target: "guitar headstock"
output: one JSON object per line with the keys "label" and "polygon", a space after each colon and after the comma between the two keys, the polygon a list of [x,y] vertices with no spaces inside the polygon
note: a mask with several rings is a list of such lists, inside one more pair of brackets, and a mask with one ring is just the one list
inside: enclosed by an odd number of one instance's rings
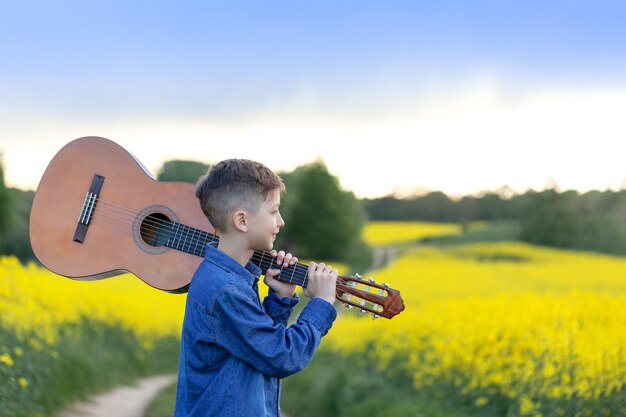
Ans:
{"label": "guitar headstock", "polygon": [[349,308],[355,307],[361,310],[362,314],[368,312],[372,314],[374,319],[380,317],[384,317],[390,319],[404,310],[405,306],[398,290],[392,289],[386,284],[378,284],[371,278],[365,281],[358,273],[354,276],[339,276],[337,282],[337,293],[336,298],[343,303]]}

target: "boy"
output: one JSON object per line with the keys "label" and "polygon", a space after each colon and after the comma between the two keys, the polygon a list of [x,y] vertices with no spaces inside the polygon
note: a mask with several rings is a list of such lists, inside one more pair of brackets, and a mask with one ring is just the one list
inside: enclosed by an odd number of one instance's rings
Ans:
{"label": "boy", "polygon": [[294,292],[296,286],[273,279],[281,270],[271,269],[266,272],[264,280],[271,291],[261,304],[257,286],[260,269],[249,261],[255,250],[270,251],[284,270],[298,262],[290,253],[272,251],[275,236],[284,225],[279,209],[281,192],[285,189],[282,180],[264,165],[249,160],[231,159],[216,164],[198,181],[196,193],[204,212],[219,234],[218,248],[207,246],[206,256],[193,277],[188,292],[183,328],[175,413],[175,417],[223,416],[236,417],[280,417],[280,379],[303,369],[309,362],[323,335],[327,333],[336,317],[334,306],[337,270],[322,263],[309,265],[307,287],[304,291],[311,299],[295,323],[287,328],[287,321],[298,299]]}

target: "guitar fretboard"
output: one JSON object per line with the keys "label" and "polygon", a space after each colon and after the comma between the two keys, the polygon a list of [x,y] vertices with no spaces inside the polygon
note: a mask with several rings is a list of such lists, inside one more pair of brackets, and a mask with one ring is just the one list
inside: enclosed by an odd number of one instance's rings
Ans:
{"label": "guitar fretboard", "polygon": [[[202,257],[204,257],[207,244],[217,248],[219,237],[202,230],[198,229],[176,222],[168,223],[167,238],[163,245],[172,249]],[[251,259],[251,261],[261,269],[263,274],[269,269],[279,269],[282,271],[275,278],[283,282],[291,283],[306,288],[307,284],[308,266],[298,263],[292,266],[277,265],[276,260],[269,252],[261,251],[255,251]]]}

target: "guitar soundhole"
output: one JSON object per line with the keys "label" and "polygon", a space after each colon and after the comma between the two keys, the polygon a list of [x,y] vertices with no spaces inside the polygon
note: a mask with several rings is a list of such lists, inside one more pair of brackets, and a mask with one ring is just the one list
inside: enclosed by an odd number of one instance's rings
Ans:
{"label": "guitar soundhole", "polygon": [[170,208],[160,205],[155,205],[144,208],[136,217],[133,226],[133,239],[138,247],[144,252],[157,255],[164,253],[171,249],[165,245],[172,236],[172,232],[173,224],[179,221],[177,216]]}
{"label": "guitar soundhole", "polygon": [[170,239],[172,232],[172,222],[164,213],[154,213],[145,217],[140,226],[140,234],[143,241],[150,246],[157,247],[163,246]]}

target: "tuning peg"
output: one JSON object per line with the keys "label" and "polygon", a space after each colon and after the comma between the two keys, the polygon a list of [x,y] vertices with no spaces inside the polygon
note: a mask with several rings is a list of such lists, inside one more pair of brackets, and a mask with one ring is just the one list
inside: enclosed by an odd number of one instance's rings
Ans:
{"label": "tuning peg", "polygon": [[370,277],[368,281],[371,283],[375,283],[375,279],[372,277]]}
{"label": "tuning peg", "polygon": [[359,279],[363,277],[359,274],[359,273],[355,273],[354,277]]}
{"label": "tuning peg", "polygon": [[344,304],[345,308],[350,309],[354,308],[353,307],[352,305],[348,304]]}
{"label": "tuning peg", "polygon": [[375,320],[380,317],[379,315],[372,313],[372,320]]}
{"label": "tuning peg", "polygon": [[360,314],[364,314],[368,312],[367,311],[363,309],[361,309],[360,312]]}
{"label": "tuning peg", "polygon": [[384,283],[383,286],[389,288],[390,285],[388,283]]}

